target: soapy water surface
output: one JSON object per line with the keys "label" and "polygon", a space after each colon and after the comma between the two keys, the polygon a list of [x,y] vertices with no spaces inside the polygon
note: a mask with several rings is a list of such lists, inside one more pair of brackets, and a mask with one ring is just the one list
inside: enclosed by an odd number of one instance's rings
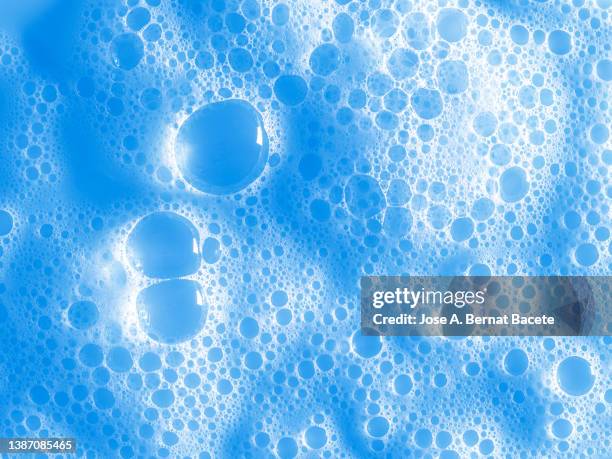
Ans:
{"label": "soapy water surface", "polygon": [[0,437],[76,437],[79,457],[283,458],[302,457],[608,457],[610,445],[612,389],[610,379],[609,338],[378,338],[359,335],[358,285],[361,275],[533,275],[537,274],[602,275],[610,274],[612,7],[610,0],[390,1],[129,0],[125,1],[28,0],[0,5]]}

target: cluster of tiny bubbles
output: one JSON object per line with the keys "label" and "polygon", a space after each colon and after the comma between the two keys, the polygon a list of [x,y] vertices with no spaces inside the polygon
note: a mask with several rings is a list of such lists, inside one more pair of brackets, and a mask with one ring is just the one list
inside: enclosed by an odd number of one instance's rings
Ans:
{"label": "cluster of tiny bubbles", "polygon": [[608,0],[537,1],[401,0],[294,2],[283,0],[121,0],[117,2],[65,0],[0,6],[0,327],[0,437],[75,437],[79,457],[283,458],[306,457],[606,457],[611,395],[607,338],[436,338],[363,336],[358,329],[360,275],[533,275],[537,274],[602,275],[611,270],[609,169],[611,165],[612,3]]}

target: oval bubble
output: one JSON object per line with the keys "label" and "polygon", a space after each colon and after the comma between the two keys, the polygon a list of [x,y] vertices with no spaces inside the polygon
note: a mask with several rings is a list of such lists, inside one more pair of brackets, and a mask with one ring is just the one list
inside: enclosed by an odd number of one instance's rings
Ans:
{"label": "oval bubble", "polygon": [[146,216],[139,221],[129,235],[127,241],[127,254],[131,265],[137,270],[149,277],[160,278],[172,278],[192,274],[198,270],[200,265],[199,238],[198,232],[190,220],[172,212],[155,212]]}
{"label": "oval bubble", "polygon": [[192,338],[200,332],[204,325],[208,309],[203,297],[200,285],[196,281],[181,279],[175,279],[155,284],[141,291],[137,298],[137,306],[140,325],[150,338],[158,342],[171,344],[183,342]]}

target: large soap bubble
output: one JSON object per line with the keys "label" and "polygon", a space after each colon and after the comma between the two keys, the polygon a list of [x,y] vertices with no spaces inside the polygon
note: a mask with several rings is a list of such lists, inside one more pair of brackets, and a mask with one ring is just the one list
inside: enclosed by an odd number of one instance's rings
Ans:
{"label": "large soap bubble", "polygon": [[127,246],[128,258],[133,267],[148,277],[163,278],[172,278],[192,274],[197,271],[200,265],[199,236],[194,226],[188,219],[172,212],[156,212],[146,216],[138,222],[128,237]]}
{"label": "large soap bubble", "polygon": [[180,343],[192,338],[201,330],[205,323],[208,308],[204,301],[200,285],[195,281],[183,279],[174,279],[153,285],[141,291],[137,299],[138,314],[140,323],[147,335],[158,342],[167,343]]}
{"label": "large soap bubble", "polygon": [[268,157],[268,139],[261,116],[257,110],[248,102],[233,99],[207,105],[194,112],[181,126],[175,144],[175,151],[177,164],[185,179],[200,191],[220,195],[233,193],[244,188],[255,180],[262,172]]}

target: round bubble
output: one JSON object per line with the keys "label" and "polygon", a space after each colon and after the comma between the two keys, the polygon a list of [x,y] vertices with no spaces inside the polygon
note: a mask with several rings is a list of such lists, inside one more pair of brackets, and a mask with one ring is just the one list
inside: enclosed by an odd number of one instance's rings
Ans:
{"label": "round bubble", "polygon": [[500,191],[502,199],[507,202],[517,202],[524,198],[529,190],[529,183],[525,171],[519,167],[511,167],[503,172],[500,178]]}
{"label": "round bubble", "polygon": [[346,202],[349,210],[355,217],[362,218],[368,218],[380,213],[385,206],[385,197],[378,182],[374,178],[364,175],[355,175],[350,178],[346,185],[344,190]]}
{"label": "round bubble", "polygon": [[393,384],[395,392],[400,395],[405,395],[409,393],[413,386],[412,381],[409,375],[402,374],[404,375],[398,375],[395,379]]}
{"label": "round bubble", "polygon": [[227,27],[230,32],[234,34],[238,34],[242,32],[245,28],[246,22],[245,18],[241,14],[234,12],[235,13],[230,13],[225,16],[225,22]]}
{"label": "round bubble", "polygon": [[382,96],[386,94],[393,86],[393,80],[386,74],[382,72],[376,71],[369,75],[367,79],[367,86],[371,93],[376,96]]}
{"label": "round bubble", "polygon": [[486,111],[480,113],[474,118],[473,123],[473,127],[476,133],[483,137],[488,137],[492,135],[495,131],[497,127],[497,119],[495,115],[491,112]]}
{"label": "round bubble", "polygon": [[111,54],[114,65],[123,70],[130,70],[136,67],[144,56],[144,46],[142,40],[134,33],[125,33],[117,36],[111,41]]}
{"label": "round bubble", "polygon": [[42,386],[38,385],[33,387],[30,391],[30,397],[35,404],[40,405],[46,404],[50,398],[48,391]]}
{"label": "round bubble", "polygon": [[394,88],[384,96],[384,101],[385,107],[389,110],[394,113],[399,113],[405,109],[408,103],[408,97],[404,91],[400,89]]}
{"label": "round bubble", "polygon": [[387,194],[387,199],[390,205],[395,206],[401,206],[407,203],[411,197],[411,191],[409,186],[404,180],[400,179],[394,179],[390,182]]}
{"label": "round bubble", "polygon": [[609,136],[609,130],[607,126],[603,124],[600,123],[593,125],[590,131],[590,136],[592,141],[597,144],[604,144],[608,140]]}
{"label": "round bubble", "polygon": [[452,436],[449,432],[445,431],[440,431],[436,436],[436,445],[440,448],[445,448],[449,446],[452,441]]}
{"label": "round bubble", "polygon": [[246,72],[252,68],[253,64],[253,59],[249,51],[243,48],[234,48],[229,52],[228,59],[231,67],[236,71],[242,73]]}
{"label": "round bubble", "polygon": [[0,209],[0,236],[4,236],[10,233],[13,227],[13,220],[12,216],[9,212]]}
{"label": "round bubble", "polygon": [[442,38],[449,42],[457,42],[464,38],[467,32],[468,20],[465,14],[460,10],[452,8],[444,8],[439,12],[436,24],[438,32]]}
{"label": "round bubble", "polygon": [[224,378],[225,379],[220,379],[217,383],[217,390],[220,394],[225,395],[226,395],[230,394],[233,390],[233,386],[232,382]]}
{"label": "round bubble", "polygon": [[262,360],[261,354],[255,351],[251,351],[246,354],[244,360],[245,365],[248,369],[253,370],[260,368],[263,363],[263,358]]}
{"label": "round bubble", "polygon": [[384,232],[391,238],[401,238],[406,236],[409,232],[412,226],[412,221],[413,221],[411,213],[407,208],[401,207],[388,207],[385,212],[383,223]]}
{"label": "round bubble", "polygon": [[395,114],[391,112],[386,110],[381,110],[376,116],[376,123],[381,129],[386,130],[392,130],[397,128],[399,122],[398,118]]}
{"label": "round bubble", "polygon": [[488,455],[493,452],[494,448],[494,444],[492,440],[488,439],[484,439],[479,445],[479,451],[484,455]]}
{"label": "round bubble", "polygon": [[335,45],[327,43],[316,47],[310,56],[309,63],[311,68],[316,75],[327,76],[334,72],[338,68],[340,60],[340,51]]}
{"label": "round bubble", "polygon": [[430,430],[426,429],[419,429],[415,432],[414,437],[415,443],[422,448],[427,448],[431,445],[433,440],[433,436]]}
{"label": "round bubble", "polygon": [[109,409],[113,407],[115,403],[115,399],[112,393],[108,390],[104,388],[98,388],[93,394],[94,402],[97,408],[104,410]]}
{"label": "round bubble", "polygon": [[457,218],[452,224],[451,227],[451,235],[453,239],[458,242],[464,241],[470,238],[473,234],[474,226],[472,219],[468,217]]}
{"label": "round bubble", "polygon": [[490,156],[491,160],[495,165],[502,166],[506,165],[510,162],[511,158],[511,151],[506,145],[502,144],[496,144],[491,147]]}
{"label": "round bubble", "polygon": [[439,91],[433,89],[419,88],[412,94],[411,103],[413,108],[419,117],[427,120],[435,118],[441,114],[443,107],[443,102]]}
{"label": "round bubble", "polygon": [[564,55],[568,53],[571,49],[572,44],[571,41],[571,36],[567,32],[560,30],[555,30],[550,33],[548,37],[548,45],[550,50],[555,54],[560,55]]}
{"label": "round bubble", "polygon": [[162,343],[179,343],[190,339],[200,332],[204,325],[208,308],[204,301],[200,285],[194,281],[182,279],[175,279],[155,284],[141,291],[137,298],[137,306],[140,325],[150,338]]}
{"label": "round bubble", "polygon": [[175,144],[175,152],[178,167],[187,181],[200,191],[220,195],[233,193],[244,188],[261,175],[268,158],[268,139],[261,116],[257,110],[246,101],[233,99],[209,104],[194,112],[181,126]]}
{"label": "round bubble", "polygon": [[403,23],[404,35],[409,45],[414,49],[419,50],[423,50],[429,47],[433,39],[433,34],[431,25],[427,16],[420,12],[414,12],[407,16]]}
{"label": "round bubble", "polygon": [[389,9],[379,9],[374,14],[371,20],[373,32],[379,37],[384,38],[388,38],[394,35],[397,29],[399,22],[397,14]]}
{"label": "round bubble", "polygon": [[591,266],[597,262],[599,258],[599,254],[596,246],[590,243],[584,243],[579,245],[576,249],[575,254],[576,260],[580,265],[585,266]]}
{"label": "round bubble", "polygon": [[276,5],[272,10],[272,20],[276,26],[283,26],[289,21],[290,11],[289,7],[285,4],[281,3]]}
{"label": "round bubble", "polygon": [[451,216],[449,211],[447,207],[443,205],[434,205],[428,209],[427,216],[429,221],[433,228],[438,230],[442,229],[447,226],[450,222]]}
{"label": "round bubble", "polygon": [[387,419],[381,416],[376,416],[368,421],[367,426],[367,430],[369,434],[373,437],[382,437],[386,435],[390,427],[389,422]]}
{"label": "round bubble", "polygon": [[580,396],[589,392],[594,384],[595,378],[591,371],[591,367],[589,362],[581,357],[572,356],[563,360],[559,365],[557,369],[557,380],[561,389],[566,393],[573,396]]}
{"label": "round bubble", "polygon": [[310,210],[312,217],[316,220],[320,222],[324,222],[330,219],[331,215],[331,210],[329,204],[325,201],[320,199],[316,199],[311,202],[310,206]]}
{"label": "round bubble", "polygon": [[161,368],[161,360],[158,355],[152,352],[145,352],[139,360],[139,365],[142,370],[146,372],[150,372],[155,371]]}
{"label": "round bubble", "polygon": [[155,405],[161,408],[166,408],[172,405],[174,401],[174,393],[169,389],[159,389],[152,393],[151,399]]}
{"label": "round bubble", "polygon": [[276,80],[274,86],[274,92],[279,101],[283,104],[289,106],[295,106],[304,101],[308,90],[307,84],[302,77],[295,75],[283,75]]}
{"label": "round bubble", "polygon": [[414,76],[419,68],[419,59],[417,53],[405,48],[396,48],[391,54],[387,61],[387,69],[394,79],[401,80]]}
{"label": "round bubble", "polygon": [[438,66],[437,73],[437,77],[440,89],[449,94],[458,94],[463,92],[467,89],[469,82],[469,76],[466,64],[463,61],[453,60],[443,62]]}
{"label": "round bubble", "polygon": [[160,108],[162,103],[162,94],[158,89],[154,88],[147,88],[141,93],[140,100],[140,104],[147,109],[152,111],[156,110]]}
{"label": "round bubble", "polygon": [[519,349],[513,349],[507,353],[504,359],[504,367],[506,371],[510,374],[514,376],[518,376],[524,373],[528,367],[529,361],[527,354],[523,350]]}
{"label": "round bubble", "polygon": [[596,67],[597,75],[604,81],[612,81],[612,60],[607,59],[603,59],[598,62]]}
{"label": "round bubble", "polygon": [[202,70],[207,70],[212,68],[214,64],[214,56],[210,52],[206,51],[201,51],[196,55],[195,62],[196,66]]}
{"label": "round bubble", "polygon": [[493,202],[488,198],[480,198],[473,203],[471,214],[475,220],[480,221],[484,221],[488,219],[492,214],[494,210],[495,206]]}
{"label": "round bubble", "polygon": [[288,301],[288,296],[286,292],[281,290],[277,290],[272,293],[271,297],[271,301],[274,306],[279,307],[286,305]]}
{"label": "round bubble", "polygon": [[162,32],[161,25],[154,23],[148,25],[143,32],[142,35],[145,40],[151,42],[156,42],[161,38]]}
{"label": "round bubble", "polygon": [[259,326],[257,320],[251,317],[246,317],[240,322],[239,329],[241,335],[246,338],[251,339],[257,336],[259,332]]}
{"label": "round bubble", "polygon": [[137,31],[141,29],[150,22],[151,16],[149,10],[143,7],[136,7],[129,12],[126,19],[127,24],[130,29]]}
{"label": "round bubble", "polygon": [[524,26],[520,25],[513,25],[510,30],[510,35],[513,42],[519,45],[524,45],[528,42],[529,38],[529,32]]}
{"label": "round bubble", "polygon": [[116,372],[125,372],[132,368],[133,362],[130,352],[126,348],[119,346],[113,348],[108,352],[107,357],[107,364],[110,369]]}
{"label": "round bubble", "polygon": [[283,437],[278,441],[276,450],[278,454],[281,459],[291,459],[297,456],[298,452],[298,447],[296,442],[293,438],[289,437]]}
{"label": "round bubble", "polygon": [[478,441],[479,437],[477,432],[475,430],[469,429],[471,430],[466,430],[463,435],[463,439],[466,445],[470,447],[474,446]]}
{"label": "round bubble", "polygon": [[364,358],[370,358],[375,356],[381,351],[382,347],[382,343],[380,337],[376,336],[364,336],[359,330],[353,335],[352,342],[352,347],[354,351],[359,355]]}
{"label": "round bubble", "polygon": [[148,277],[167,278],[179,277],[195,273],[200,267],[199,238],[198,232],[190,220],[172,212],[154,212],[141,219],[136,225],[130,234],[127,241],[127,254],[131,265]]}
{"label": "round bubble", "polygon": [[572,423],[565,419],[558,419],[553,422],[551,427],[552,433],[558,438],[563,439],[569,437],[573,431],[573,427]]}
{"label": "round bubble", "polygon": [[310,426],[306,431],[304,435],[305,442],[310,448],[315,449],[319,449],[325,446],[327,442],[327,435],[325,429],[317,426]]}
{"label": "round bubble", "polygon": [[501,141],[507,144],[511,144],[515,141],[519,134],[518,129],[516,125],[512,123],[502,123],[499,127],[499,137]]}
{"label": "round bubble", "polygon": [[580,214],[572,210],[570,210],[564,214],[564,222],[567,228],[572,230],[577,228],[580,226],[581,222],[581,218]]}
{"label": "round bubble", "polygon": [[90,367],[95,367],[99,366],[102,362],[103,358],[103,353],[101,348],[97,345],[92,343],[88,343],[81,348],[79,352],[79,359],[85,366]]}
{"label": "round bubble", "polygon": [[99,312],[96,304],[90,301],[78,301],[71,305],[68,311],[68,318],[71,325],[76,329],[83,330],[90,328],[97,323],[99,316]]}

